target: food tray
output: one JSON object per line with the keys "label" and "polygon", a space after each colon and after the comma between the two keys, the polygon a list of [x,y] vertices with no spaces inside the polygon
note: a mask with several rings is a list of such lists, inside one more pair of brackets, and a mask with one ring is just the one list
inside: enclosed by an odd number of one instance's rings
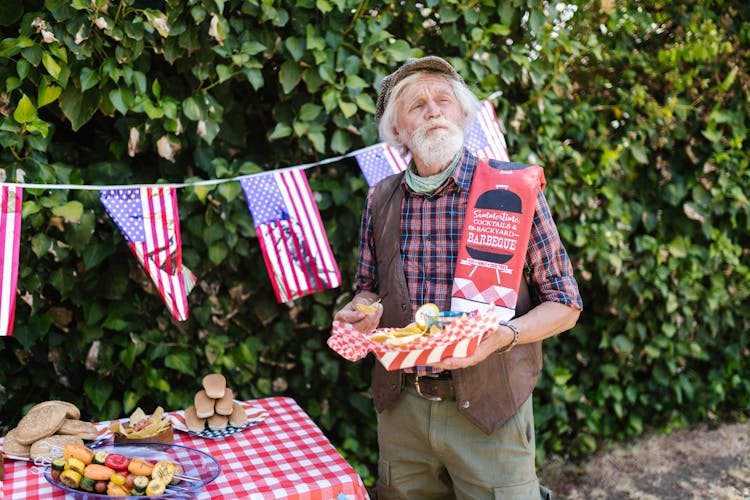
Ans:
{"label": "food tray", "polygon": [[327,342],[334,351],[349,361],[356,361],[364,358],[371,351],[388,371],[435,363],[450,357],[464,358],[473,355],[486,332],[497,329],[497,318],[494,308],[486,312],[469,314],[464,318],[451,321],[437,334],[422,337],[408,344],[398,347],[391,347],[385,344],[371,340],[370,335],[397,329],[391,328],[380,328],[367,333],[360,332],[348,323],[333,321],[332,333]]}

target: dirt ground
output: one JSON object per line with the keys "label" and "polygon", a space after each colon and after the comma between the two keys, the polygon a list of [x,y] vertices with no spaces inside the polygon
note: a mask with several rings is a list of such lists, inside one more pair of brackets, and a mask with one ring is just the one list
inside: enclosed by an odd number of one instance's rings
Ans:
{"label": "dirt ground", "polygon": [[750,498],[750,422],[735,424],[728,424],[715,429],[704,427],[648,437],[633,443],[603,450],[583,464],[572,464],[553,458],[537,470],[542,483],[553,491],[555,500],[624,499],[655,500],[660,499],[730,500]]}

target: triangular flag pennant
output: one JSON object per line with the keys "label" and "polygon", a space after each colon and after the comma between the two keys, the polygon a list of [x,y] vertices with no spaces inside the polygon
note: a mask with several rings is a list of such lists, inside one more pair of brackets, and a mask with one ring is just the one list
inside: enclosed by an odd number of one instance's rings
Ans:
{"label": "triangular flag pennant", "polygon": [[[466,148],[471,152],[481,158],[487,158],[505,161],[509,161],[506,142],[499,125],[494,106],[490,100],[483,101],[472,126],[468,132],[465,141]],[[382,179],[406,169],[410,160],[410,156],[404,157],[395,149],[383,142],[360,150],[355,157],[369,186],[373,186]]]}
{"label": "triangular flag pennant", "polygon": [[255,175],[241,179],[240,183],[244,191],[257,233],[269,275],[278,301],[285,302],[316,292],[340,286],[341,282],[339,270],[333,256],[314,198],[303,169],[297,168]]}
{"label": "triangular flag pennant", "polygon": [[494,106],[490,100],[484,100],[474,122],[466,137],[465,142],[467,149],[480,158],[486,158],[504,161],[510,161],[504,136],[500,129]]}
{"label": "triangular flag pennant", "polygon": [[131,250],[156,285],[163,300],[175,319],[181,321],[188,319],[188,308],[187,297],[195,283],[195,277],[191,271],[182,265],[181,245],[178,208],[175,187],[150,186],[137,188],[104,190],[100,191],[100,200],[128,242]]}
{"label": "triangular flag pennant", "polygon": [[400,172],[406,169],[408,165],[408,158],[404,158],[398,151],[385,143],[381,143],[363,149],[358,152],[355,157],[369,186],[372,186],[384,178],[396,173]]}
{"label": "triangular flag pennant", "polygon": [[22,197],[22,188],[3,185],[0,188],[0,236],[2,255],[0,262],[0,336],[12,336],[14,322],[20,237],[21,231]]}

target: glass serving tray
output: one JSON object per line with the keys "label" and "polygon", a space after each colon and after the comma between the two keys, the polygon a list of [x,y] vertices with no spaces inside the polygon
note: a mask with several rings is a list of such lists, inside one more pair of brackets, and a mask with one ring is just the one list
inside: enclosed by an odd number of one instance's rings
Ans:
{"label": "glass serving tray", "polygon": [[97,451],[101,450],[111,453],[117,453],[130,457],[137,457],[151,462],[166,461],[181,465],[183,469],[179,483],[169,486],[164,494],[151,496],[143,495],[135,497],[120,497],[74,489],[68,487],[53,478],[51,474],[51,466],[45,469],[44,476],[47,481],[54,486],[66,492],[69,498],[80,500],[87,500],[121,498],[188,499],[195,498],[202,489],[217,478],[221,471],[221,467],[218,461],[210,455],[204,452],[193,448],[180,445],[156,443],[122,443],[96,446],[91,449]]}

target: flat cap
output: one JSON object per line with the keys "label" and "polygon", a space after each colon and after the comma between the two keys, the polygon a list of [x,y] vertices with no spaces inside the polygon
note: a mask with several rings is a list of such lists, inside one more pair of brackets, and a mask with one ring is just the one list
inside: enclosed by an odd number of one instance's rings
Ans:
{"label": "flat cap", "polygon": [[446,60],[436,56],[428,56],[421,58],[411,58],[395,71],[381,80],[381,89],[378,97],[375,114],[375,121],[379,122],[383,114],[393,88],[402,80],[407,76],[413,73],[421,71],[440,73],[458,81],[465,85],[464,80]]}

